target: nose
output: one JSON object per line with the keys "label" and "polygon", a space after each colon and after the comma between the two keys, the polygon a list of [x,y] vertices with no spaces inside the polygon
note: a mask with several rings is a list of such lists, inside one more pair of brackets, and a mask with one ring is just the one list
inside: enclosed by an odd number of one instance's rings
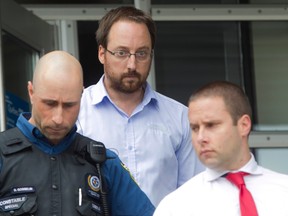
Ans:
{"label": "nose", "polygon": [[128,58],[127,66],[130,70],[134,71],[136,68],[136,57],[133,53],[133,55],[129,55],[131,56]]}
{"label": "nose", "polygon": [[60,125],[63,121],[63,111],[61,107],[60,106],[56,108],[55,108],[53,113],[52,120],[56,125]]}
{"label": "nose", "polygon": [[202,144],[206,142],[207,140],[207,136],[204,128],[199,128],[199,129],[196,136],[197,136],[197,143]]}

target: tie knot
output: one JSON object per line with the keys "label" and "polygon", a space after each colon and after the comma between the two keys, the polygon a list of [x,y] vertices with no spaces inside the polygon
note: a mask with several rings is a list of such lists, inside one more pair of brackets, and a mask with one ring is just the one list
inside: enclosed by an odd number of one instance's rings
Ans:
{"label": "tie knot", "polygon": [[250,174],[243,172],[237,172],[235,173],[228,173],[226,176],[226,177],[230,182],[234,184],[239,188],[242,186],[240,185],[245,185],[245,183],[243,177],[243,176],[248,175]]}

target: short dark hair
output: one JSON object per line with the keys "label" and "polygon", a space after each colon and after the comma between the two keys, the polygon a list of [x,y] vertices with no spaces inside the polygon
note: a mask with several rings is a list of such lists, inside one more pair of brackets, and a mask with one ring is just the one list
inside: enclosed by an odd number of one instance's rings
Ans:
{"label": "short dark hair", "polygon": [[99,22],[99,26],[96,32],[96,37],[97,43],[105,48],[107,48],[108,42],[108,36],[111,28],[113,24],[120,20],[129,20],[138,23],[142,23],[146,25],[149,31],[152,45],[152,49],[154,49],[155,45],[156,37],[156,25],[151,16],[146,13],[143,11],[131,6],[123,6],[115,9],[111,9]]}
{"label": "short dark hair", "polygon": [[221,97],[223,100],[225,104],[227,109],[231,116],[234,124],[236,125],[238,120],[245,114],[249,115],[250,118],[252,118],[252,111],[250,103],[248,98],[240,86],[237,85],[227,81],[214,81],[203,86],[196,90],[190,97],[188,103],[188,105],[193,101],[197,100],[198,98],[207,97]]}

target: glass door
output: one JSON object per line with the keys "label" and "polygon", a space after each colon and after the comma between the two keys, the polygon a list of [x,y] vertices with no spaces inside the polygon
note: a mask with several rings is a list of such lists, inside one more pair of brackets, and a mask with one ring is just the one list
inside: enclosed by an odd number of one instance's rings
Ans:
{"label": "glass door", "polygon": [[1,56],[0,65],[0,77],[1,87],[0,94],[1,102],[0,100],[1,112],[0,119],[1,123],[0,127],[1,131],[15,126],[16,120],[21,112],[26,112],[30,110],[29,99],[27,91],[27,82],[32,79],[34,65],[41,55],[54,49],[55,49],[54,36],[54,27],[25,9],[13,1],[11,0],[0,0],[0,28],[1,32],[0,47]]}

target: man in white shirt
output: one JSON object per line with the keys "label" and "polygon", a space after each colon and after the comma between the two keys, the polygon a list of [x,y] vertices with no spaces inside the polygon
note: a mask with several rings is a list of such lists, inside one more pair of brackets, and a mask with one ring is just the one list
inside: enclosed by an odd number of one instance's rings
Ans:
{"label": "man in white shirt", "polygon": [[247,188],[251,193],[255,203],[257,213],[254,215],[265,216],[288,216],[288,176],[283,174],[277,173],[259,166],[250,152],[248,141],[248,137],[251,129],[251,119],[252,111],[247,97],[239,86],[223,81],[208,84],[197,90],[189,99],[189,119],[192,132],[192,139],[194,147],[201,162],[206,165],[207,169],[187,182],[178,189],[167,196],[161,201],[153,216],[209,216],[213,215],[218,216],[237,216],[241,215],[239,197],[239,189],[226,178],[227,173],[235,173],[241,171],[249,173],[243,177]]}
{"label": "man in white shirt", "polygon": [[114,150],[129,169],[136,181],[156,207],[164,196],[173,191],[195,175],[204,170],[204,166],[200,163],[192,146],[191,133],[187,117],[188,113],[188,108],[182,104],[153,90],[147,81],[154,51],[156,31],[155,23],[149,15],[133,7],[119,7],[108,12],[100,21],[96,36],[98,46],[98,57],[104,68],[104,74],[96,84],[85,89],[82,96],[80,113],[77,123],[79,133],[104,143],[107,148]]}

